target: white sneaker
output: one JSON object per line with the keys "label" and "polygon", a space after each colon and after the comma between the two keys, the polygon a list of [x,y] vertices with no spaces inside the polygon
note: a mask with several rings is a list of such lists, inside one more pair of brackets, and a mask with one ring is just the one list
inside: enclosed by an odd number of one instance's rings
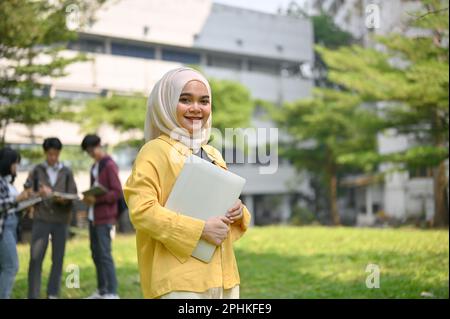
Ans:
{"label": "white sneaker", "polygon": [[99,294],[98,290],[97,289],[94,293],[89,296],[83,299],[104,299],[104,296],[106,295],[103,295]]}
{"label": "white sneaker", "polygon": [[105,299],[120,299],[120,297],[116,294],[106,294],[102,296],[104,300]]}

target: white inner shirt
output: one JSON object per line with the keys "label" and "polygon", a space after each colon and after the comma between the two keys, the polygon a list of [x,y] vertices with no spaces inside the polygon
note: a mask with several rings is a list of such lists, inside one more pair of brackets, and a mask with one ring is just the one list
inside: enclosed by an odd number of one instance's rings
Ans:
{"label": "white inner shirt", "polygon": [[63,163],[56,163],[54,166],[50,166],[46,161],[45,163],[46,169],[47,175],[48,173],[50,183],[52,187],[54,187],[56,183],[59,171],[60,171],[63,165],[61,164]]}

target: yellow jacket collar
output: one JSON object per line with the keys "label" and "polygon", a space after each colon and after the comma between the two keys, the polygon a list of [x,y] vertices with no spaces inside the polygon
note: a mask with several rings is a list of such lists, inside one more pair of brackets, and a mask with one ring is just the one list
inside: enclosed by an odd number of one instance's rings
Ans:
{"label": "yellow jacket collar", "polygon": [[[166,142],[176,149],[179,153],[185,156],[189,156],[193,153],[192,150],[182,143],[176,140],[169,137],[169,136],[165,134],[161,134],[158,138]],[[209,145],[205,144],[201,146],[201,147],[213,161],[223,168],[227,168],[225,161],[219,156],[215,152],[215,148]]]}

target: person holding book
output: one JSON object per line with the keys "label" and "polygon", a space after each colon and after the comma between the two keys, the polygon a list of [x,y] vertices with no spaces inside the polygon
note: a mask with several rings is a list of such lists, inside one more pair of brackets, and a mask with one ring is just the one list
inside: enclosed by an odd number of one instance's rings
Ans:
{"label": "person holding book", "polygon": [[118,299],[117,286],[118,286],[114,262],[112,255],[112,233],[114,232],[119,212],[119,204],[122,197],[122,186],[119,177],[119,172],[118,167],[114,161],[105,151],[102,146],[100,137],[96,135],[87,135],[83,140],[81,144],[82,149],[95,161],[91,169],[91,187],[99,189],[104,189],[104,193],[85,195],[83,200],[89,207],[88,215],[89,223],[89,230],[91,254],[95,265],[97,276],[97,291],[87,298],[90,299]]}
{"label": "person holding book", "polygon": [[52,264],[47,287],[47,298],[53,299],[59,296],[61,282],[62,270],[69,224],[70,224],[73,201],[52,195],[56,192],[71,194],[77,194],[77,186],[71,169],[59,161],[60,154],[63,147],[61,142],[58,138],[52,137],[44,140],[43,144],[43,148],[45,156],[45,161],[35,166],[29,175],[26,184],[35,191],[38,191],[44,200],[34,206],[32,231],[30,247],[30,257],[28,275],[28,298],[33,299],[40,298],[40,294],[42,271],[42,265],[47,249],[49,241],[49,236],[51,236],[52,253]]}
{"label": "person holding book", "polygon": [[[210,218],[205,221],[172,211],[164,207],[168,197],[187,156],[195,154],[226,170],[226,164],[218,150],[207,144],[210,136],[212,122],[210,85],[203,75],[190,68],[182,67],[167,72],[155,85],[149,97],[145,129],[146,144],[142,147],[134,163],[132,171],[124,187],[124,194],[129,208],[131,220],[137,232],[136,236],[139,268],[143,293],[145,298],[239,298],[240,277],[233,249],[233,242],[239,239],[246,231],[250,222],[250,214],[246,207],[238,200],[224,215]],[[191,256],[201,238],[218,246],[210,262],[204,262]]]}
{"label": "person holding book", "polygon": [[8,147],[0,149],[0,299],[9,299],[14,283],[15,277],[18,271],[19,263],[16,245],[17,241],[18,209],[17,209],[18,203],[22,202],[28,199],[31,195],[29,189],[19,193],[13,184],[17,173],[17,166],[19,165],[21,158],[18,152]]}

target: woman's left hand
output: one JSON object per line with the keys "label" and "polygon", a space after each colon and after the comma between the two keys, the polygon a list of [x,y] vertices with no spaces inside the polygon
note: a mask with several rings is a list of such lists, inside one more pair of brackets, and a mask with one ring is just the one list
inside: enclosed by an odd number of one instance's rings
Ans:
{"label": "woman's left hand", "polygon": [[232,223],[238,222],[242,220],[243,216],[243,206],[241,200],[238,199],[233,207],[228,210],[226,216],[231,222]]}

